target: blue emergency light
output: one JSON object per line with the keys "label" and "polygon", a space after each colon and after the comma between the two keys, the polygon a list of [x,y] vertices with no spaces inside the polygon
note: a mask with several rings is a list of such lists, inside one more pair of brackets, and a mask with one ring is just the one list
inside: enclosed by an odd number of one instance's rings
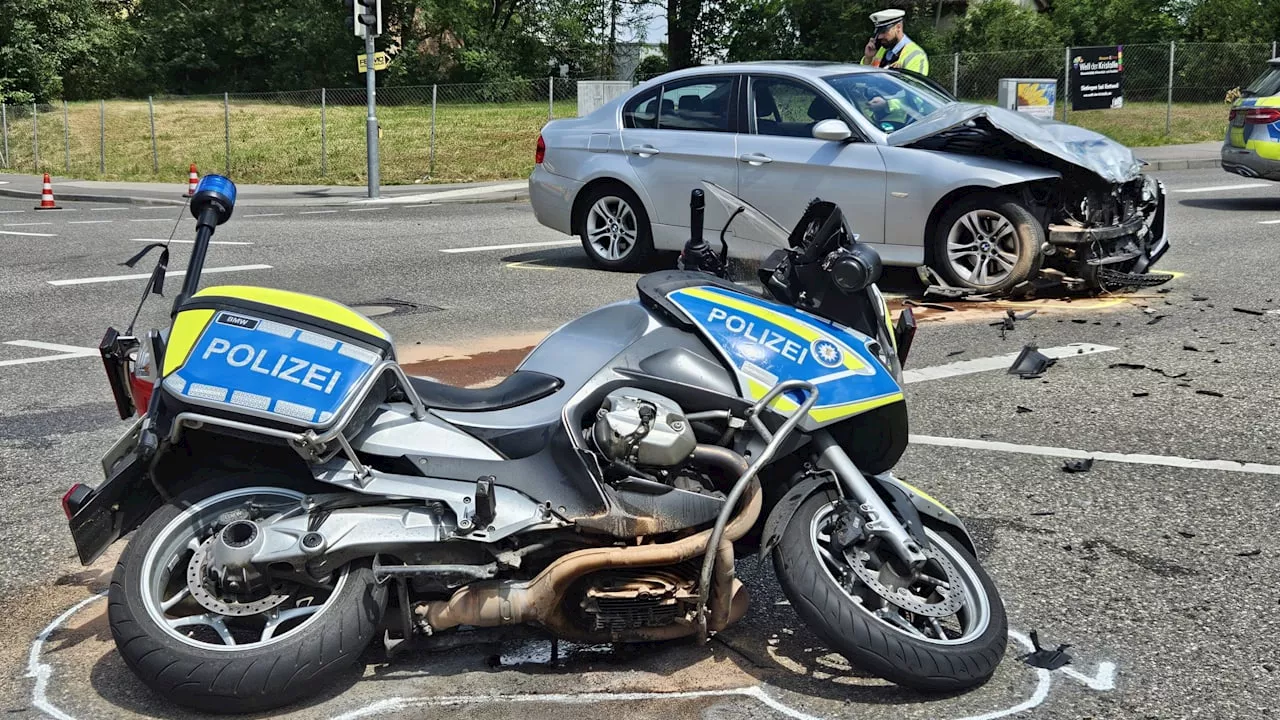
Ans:
{"label": "blue emergency light", "polygon": [[235,184],[227,177],[213,174],[202,177],[190,201],[191,214],[199,220],[206,209],[212,208],[216,214],[216,223],[221,224],[230,219],[235,203],[237,194]]}

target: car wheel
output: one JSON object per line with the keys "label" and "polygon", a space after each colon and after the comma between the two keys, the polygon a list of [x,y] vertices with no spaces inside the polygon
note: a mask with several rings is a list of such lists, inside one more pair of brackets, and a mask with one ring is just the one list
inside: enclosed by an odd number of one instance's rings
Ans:
{"label": "car wheel", "polygon": [[997,195],[978,195],[966,198],[952,206],[940,219],[932,239],[932,267],[950,284],[983,292],[1005,292],[1033,277],[1040,269],[1046,231],[1029,211],[1012,199]]}
{"label": "car wheel", "polygon": [[603,269],[628,271],[642,269],[654,255],[650,221],[639,198],[629,189],[621,185],[610,184],[593,187],[580,205],[580,215],[576,222],[584,249],[593,264]]}

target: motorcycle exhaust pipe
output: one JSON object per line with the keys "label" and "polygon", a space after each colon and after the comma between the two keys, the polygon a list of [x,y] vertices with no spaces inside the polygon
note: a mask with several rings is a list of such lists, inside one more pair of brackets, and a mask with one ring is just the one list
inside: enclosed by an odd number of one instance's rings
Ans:
{"label": "motorcycle exhaust pipe", "polygon": [[[673,542],[647,545],[586,549],[567,554],[554,561],[532,580],[520,582],[473,583],[457,590],[447,601],[433,601],[417,607],[415,611],[434,632],[462,625],[484,627],[535,622],[570,640],[599,641],[601,636],[586,632],[560,610],[564,596],[572,585],[587,574],[607,569],[673,565],[704,555],[712,532],[708,529]],[[717,550],[717,570],[712,584],[715,591],[709,619],[709,629],[720,630],[740,618],[748,608],[745,589],[733,575],[734,560],[732,542],[743,537],[758,520],[762,505],[762,494],[758,480],[752,480],[741,501],[741,509],[728,523]],[[731,477],[740,477],[748,470],[748,462],[738,453],[716,446],[699,444],[690,458],[696,462],[721,468]],[[662,627],[640,629],[628,634],[631,640],[662,640],[693,634],[697,630],[695,625],[674,624]]]}

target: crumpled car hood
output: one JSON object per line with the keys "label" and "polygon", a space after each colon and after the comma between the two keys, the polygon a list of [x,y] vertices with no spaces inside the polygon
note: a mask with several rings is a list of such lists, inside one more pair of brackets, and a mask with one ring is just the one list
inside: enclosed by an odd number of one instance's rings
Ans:
{"label": "crumpled car hood", "polygon": [[954,103],[940,109],[922,120],[888,135],[887,140],[891,146],[907,146],[980,118],[1015,140],[1033,148],[1090,171],[1110,182],[1120,183],[1135,179],[1141,172],[1142,164],[1127,147],[1093,131],[1054,121],[1041,120],[998,107],[971,103]]}

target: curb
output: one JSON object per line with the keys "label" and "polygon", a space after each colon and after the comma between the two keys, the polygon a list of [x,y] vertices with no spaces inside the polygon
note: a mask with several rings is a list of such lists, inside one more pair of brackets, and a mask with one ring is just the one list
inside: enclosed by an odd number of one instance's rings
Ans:
{"label": "curb", "polygon": [[1171,159],[1167,160],[1150,161],[1145,169],[1149,171],[1179,170],[1194,169],[1208,169],[1221,167],[1221,159],[1208,159],[1186,160]]}
{"label": "curb", "polygon": [[[167,205],[178,206],[185,205],[185,201],[127,196],[100,195],[78,192],[67,192],[57,191],[55,196],[59,199],[80,202],[95,202],[140,205]],[[39,201],[42,193],[0,187],[0,196]]]}

